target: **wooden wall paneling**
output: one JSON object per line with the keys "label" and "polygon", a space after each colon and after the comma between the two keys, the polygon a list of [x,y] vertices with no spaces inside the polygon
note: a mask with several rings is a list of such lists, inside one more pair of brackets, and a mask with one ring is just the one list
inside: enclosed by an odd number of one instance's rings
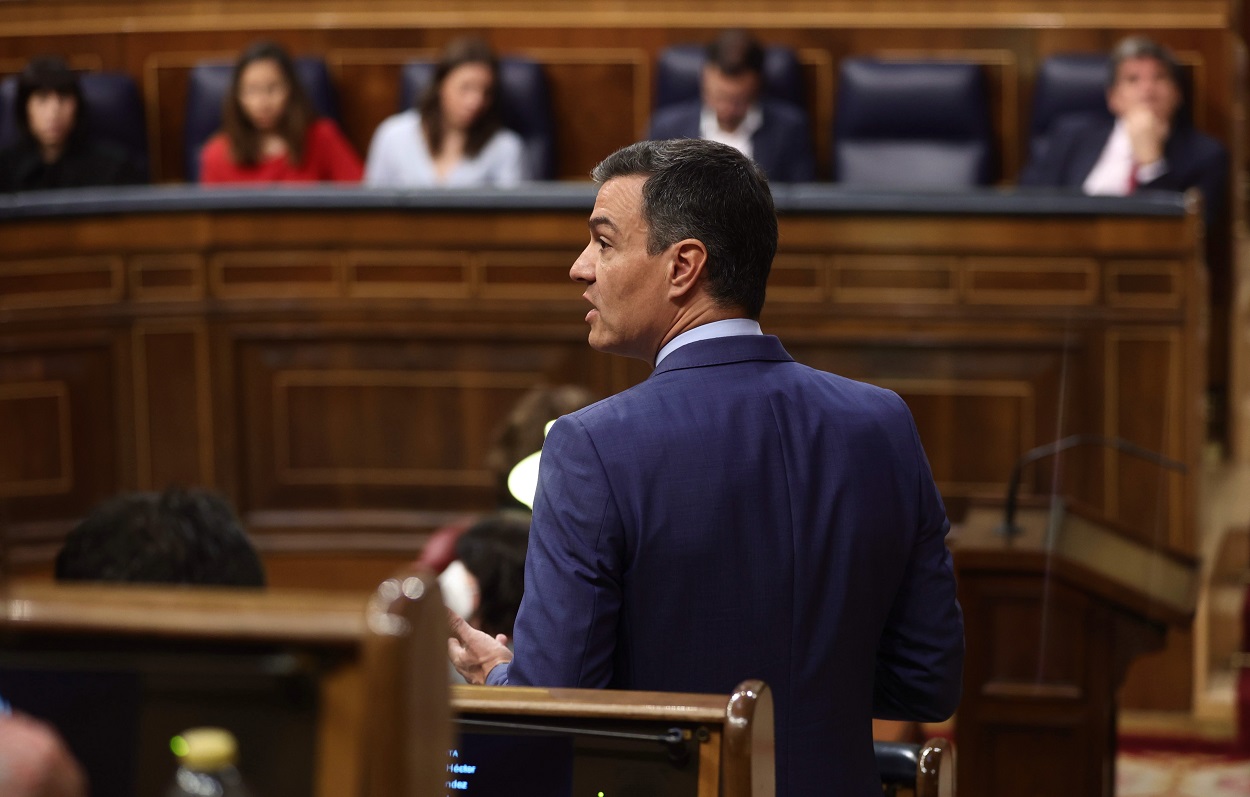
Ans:
{"label": "wooden wall paneling", "polygon": [[63,307],[111,304],[121,299],[125,290],[123,261],[120,257],[101,255],[5,262],[0,268],[0,311],[28,307]]}
{"label": "wooden wall paneling", "polygon": [[591,169],[609,154],[644,137],[650,116],[652,90],[651,55],[644,49],[620,47],[586,48],[525,49],[520,52],[543,64],[551,90],[552,110],[557,122],[557,178],[568,180],[587,180]]}
{"label": "wooden wall paneling", "polygon": [[830,299],[832,289],[830,276],[833,258],[825,255],[796,253],[779,253],[774,259],[767,286],[767,305],[777,306],[787,303],[796,303],[804,305],[814,305],[826,302]]}
{"label": "wooden wall paneling", "polygon": [[1176,310],[1182,309],[1185,298],[1184,276],[1180,264],[1176,262],[1154,261],[1113,260],[1104,264],[1104,293],[1108,305],[1115,307],[1154,308]]}
{"label": "wooden wall paneling", "polygon": [[197,253],[170,253],[155,255],[136,255],[128,258],[129,297],[135,302],[198,301],[206,296],[206,275],[205,258]]}
{"label": "wooden wall paneling", "polygon": [[549,252],[483,252],[477,257],[480,280],[480,294],[483,298],[504,299],[544,299],[578,301],[585,287],[571,280],[569,271],[579,252],[573,245],[568,250]]}
{"label": "wooden wall paneling", "polygon": [[[1185,460],[1181,409],[1173,402],[1183,393],[1180,334],[1169,330],[1112,329],[1108,332],[1107,367],[1110,387],[1105,414],[1107,435],[1116,436],[1175,459]],[[1105,458],[1107,493],[1105,502],[1113,517],[1119,517],[1143,542],[1179,551],[1195,551],[1194,525],[1183,521],[1185,508],[1181,495],[1186,476],[1122,453],[1108,452]]]}
{"label": "wooden wall paneling", "polygon": [[135,440],[137,455],[138,486],[143,489],[160,490],[170,486],[202,486],[215,484],[213,455],[212,404],[206,324],[200,319],[140,321],[132,329]]}
{"label": "wooden wall paneling", "polygon": [[[340,485],[411,485],[428,487],[489,486],[493,483],[481,468],[490,427],[480,421],[512,403],[541,379],[541,374],[427,370],[418,372],[396,369],[361,370],[337,368],[321,370],[283,370],[272,373],[275,476],[280,486],[317,485],[330,489]],[[503,392],[502,400],[484,401],[481,392]]]}
{"label": "wooden wall paneling", "polygon": [[889,254],[883,255],[839,254],[833,256],[834,272],[832,282],[832,298],[840,304],[894,302],[925,304],[954,304],[960,296],[961,277],[959,257],[944,255],[914,254]]}
{"label": "wooden wall paneling", "polygon": [[347,291],[349,296],[363,298],[388,299],[400,298],[467,299],[480,295],[480,270],[474,255],[464,251],[354,251],[346,253],[347,269]]}
{"label": "wooden wall paneling", "polygon": [[1021,257],[999,258],[977,256],[965,258],[962,291],[963,298],[970,304],[1015,305],[1093,306],[1099,301],[1102,287],[1099,263],[1091,258],[1035,258]]}
{"label": "wooden wall paneling", "polygon": [[528,340],[503,334],[457,340],[411,331],[377,336],[332,335],[292,340],[275,331],[237,342],[237,388],[243,400],[243,424],[238,431],[246,506],[250,512],[306,506],[334,509],[356,506],[465,509],[493,507],[495,481],[483,464],[494,435],[516,401],[536,384],[587,383],[582,342]]}
{"label": "wooden wall paneling", "polygon": [[0,497],[67,494],[73,483],[73,454],[68,387],[63,381],[27,381],[0,384],[0,440],[6,441],[4,447],[5,455],[0,458]]}
{"label": "wooden wall paneling", "polygon": [[209,260],[209,288],[212,296],[222,298],[328,298],[346,295],[346,266],[341,253],[321,250],[285,251],[227,252],[214,255]]}
{"label": "wooden wall paneling", "polygon": [[79,516],[96,503],[133,484],[133,447],[123,439],[131,425],[118,423],[124,410],[128,411],[129,390],[117,382],[126,353],[108,332],[95,331],[51,336],[6,334],[0,349],[0,498],[6,502],[11,539],[33,543],[59,540],[68,528],[63,519]]}

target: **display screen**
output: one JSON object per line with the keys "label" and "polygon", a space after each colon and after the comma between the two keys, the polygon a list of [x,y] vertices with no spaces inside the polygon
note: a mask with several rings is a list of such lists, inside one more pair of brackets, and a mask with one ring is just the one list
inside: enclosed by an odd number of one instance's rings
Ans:
{"label": "display screen", "polygon": [[490,795],[510,795],[514,797],[572,797],[573,740],[570,736],[472,733],[463,733],[458,746],[449,752],[447,797],[486,797]]}

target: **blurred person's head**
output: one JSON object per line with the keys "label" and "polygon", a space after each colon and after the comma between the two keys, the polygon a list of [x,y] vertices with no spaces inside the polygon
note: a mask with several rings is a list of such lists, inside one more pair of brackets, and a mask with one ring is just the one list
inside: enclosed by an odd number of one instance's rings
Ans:
{"label": "blurred person's head", "polygon": [[577,385],[566,384],[556,386],[540,385],[531,389],[520,398],[494,434],[494,442],[485,463],[495,475],[497,488],[497,506],[518,508],[523,504],[509,491],[508,478],[513,468],[524,459],[542,448],[548,423],[562,416],[583,408],[596,399],[588,389]]}
{"label": "blurred person's head", "polygon": [[18,76],[14,115],[21,135],[39,148],[45,162],[54,162],[83,135],[84,102],[78,78],[61,58],[54,56],[43,56],[31,59]]}
{"label": "blurred person's head", "polygon": [[524,589],[524,570],[530,524],[530,514],[519,511],[503,511],[490,516],[476,523],[458,538],[456,545],[457,558],[439,577],[440,588],[448,605],[476,628],[493,636],[500,634],[511,636]]}
{"label": "blurred person's head", "polygon": [[1146,37],[1136,36],[1122,39],[1112,51],[1109,66],[1107,96],[1108,107],[1115,116],[1120,117],[1137,107],[1148,107],[1159,120],[1171,121],[1182,101],[1179,67],[1171,53],[1163,46]]}
{"label": "blurred person's head", "polygon": [[764,52],[762,46],[748,32],[741,30],[729,30],[722,33],[707,46],[705,62],[701,74],[701,94],[703,104],[715,113],[719,126],[726,131],[736,130],[758,99],[762,83]]}
{"label": "blurred person's head", "polygon": [[0,715],[0,795],[7,797],[87,797],[86,776],[53,727],[33,718],[22,714]]}
{"label": "blurred person's head", "polygon": [[225,99],[223,111],[223,129],[230,141],[233,158],[240,164],[253,167],[261,161],[266,138],[276,136],[285,143],[290,160],[294,163],[302,162],[307,130],[317,117],[317,113],[298,80],[292,60],[282,47],[268,40],[251,44],[239,57],[234,67],[230,89]]}
{"label": "blurred person's head", "polygon": [[480,38],[466,37],[453,40],[444,49],[436,66],[433,78],[418,102],[423,131],[431,152],[436,155],[442,152],[443,144],[449,131],[465,135],[464,154],[470,158],[477,155],[501,126],[496,90],[498,83],[498,62],[490,47]]}
{"label": "blurred person's head", "polygon": [[221,496],[207,491],[171,489],[161,493],[127,493],[109,500],[93,509],[68,536],[55,561],[55,578],[60,581],[91,581],[262,587],[266,583],[262,562],[229,503]]}

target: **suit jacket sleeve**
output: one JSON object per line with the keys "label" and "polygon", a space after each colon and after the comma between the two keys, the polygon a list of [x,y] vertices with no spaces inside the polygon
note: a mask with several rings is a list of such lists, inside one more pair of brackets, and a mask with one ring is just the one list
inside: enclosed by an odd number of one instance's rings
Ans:
{"label": "suit jacket sleeve", "polygon": [[[577,417],[567,416],[555,422],[544,443],[525,571],[525,590],[514,631],[514,658],[506,674],[507,684],[597,688],[609,686],[613,676],[618,620],[622,602],[621,578],[624,556],[622,523],[598,453],[590,435]],[[505,675],[492,672],[491,683],[503,683]]]}
{"label": "suit jacket sleeve", "polygon": [[944,541],[950,525],[913,422],[909,414],[918,466],[917,488],[920,525],[899,592],[895,596],[878,649],[874,689],[874,717],[938,722],[952,715],[960,699],[964,651],[962,612],[956,599],[952,557]]}

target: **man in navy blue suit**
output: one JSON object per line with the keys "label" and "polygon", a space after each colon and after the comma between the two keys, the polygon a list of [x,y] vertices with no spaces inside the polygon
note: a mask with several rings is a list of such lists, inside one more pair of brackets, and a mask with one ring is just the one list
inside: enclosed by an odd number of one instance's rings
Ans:
{"label": "man in navy blue suit", "polygon": [[591,240],[571,268],[571,277],[584,286],[591,347],[655,364],[644,383],[555,421],[544,444],[514,654],[502,642],[453,619],[448,655],[471,683],[728,693],[744,679],[763,678],[775,696],[777,794],[881,795],[872,743],[871,718],[941,721],[953,712],[960,697],[964,633],[950,555],[943,541],[949,525],[909,410],[895,393],[799,365],[758,323],[777,240],[777,219],[768,185],[757,167],[731,147],[700,139],[637,143],[609,157],[593,171],[600,188],[589,223]]}
{"label": "man in navy blue suit", "polygon": [[1111,55],[1106,102],[1111,115],[1096,113],[1061,118],[1049,133],[1049,144],[1041,157],[1029,164],[1020,176],[1020,185],[1079,187],[1087,194],[1128,195],[1140,188],[1179,191],[1197,187],[1203,195],[1208,226],[1220,218],[1228,175],[1228,157],[1224,147],[1177,115],[1182,99],[1178,66],[1169,51],[1145,37],[1130,37],[1120,42]]}
{"label": "man in navy blue suit", "polygon": [[809,182],[815,180],[815,163],[806,113],[789,103],[760,97],[764,66],[763,47],[745,31],[730,29],[708,45],[700,80],[701,98],[659,109],[652,119],[648,139],[701,138],[719,141],[735,147],[756,161],[772,182]]}

